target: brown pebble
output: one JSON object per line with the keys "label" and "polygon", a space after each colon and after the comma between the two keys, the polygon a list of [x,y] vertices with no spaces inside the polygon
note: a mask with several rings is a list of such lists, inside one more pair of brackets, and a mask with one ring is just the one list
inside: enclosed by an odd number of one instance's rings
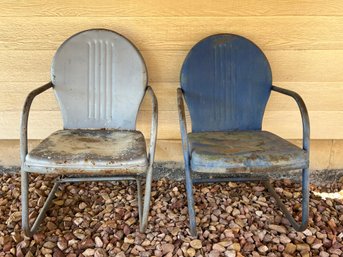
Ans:
{"label": "brown pebble", "polygon": [[292,254],[296,251],[297,247],[297,246],[292,243],[288,243],[287,245],[286,243],[285,251],[286,253],[291,254]]}
{"label": "brown pebble", "polygon": [[169,243],[165,243],[167,244],[162,244],[162,252],[164,255],[170,252],[173,252],[174,250],[174,245]]}
{"label": "brown pebble", "polygon": [[83,250],[89,248],[93,248],[95,244],[93,240],[91,238],[87,238],[83,240],[82,240],[79,244],[78,248]]}
{"label": "brown pebble", "polygon": [[68,247],[68,241],[64,238],[60,238],[58,242],[57,243],[57,247],[61,250],[63,251],[64,250]]}
{"label": "brown pebble", "polygon": [[53,253],[53,257],[65,257],[65,254],[58,248],[54,248]]}
{"label": "brown pebble", "polygon": [[36,233],[33,235],[33,240],[34,238],[35,242],[39,244],[43,242],[45,238],[45,234],[43,233]]}
{"label": "brown pebble", "polygon": [[310,246],[308,244],[302,243],[300,244],[296,244],[296,247],[297,251],[304,251],[309,252],[310,250]]}
{"label": "brown pebble", "polygon": [[96,249],[94,253],[94,257],[107,257],[108,256],[105,250],[100,248],[101,249]]}
{"label": "brown pebble", "polygon": [[260,246],[258,247],[258,251],[261,253],[266,253],[268,251],[268,247],[265,245]]}
{"label": "brown pebble", "polygon": [[213,250],[215,250],[219,252],[224,252],[226,250],[225,247],[224,247],[221,245],[217,243],[213,245]]}
{"label": "brown pebble", "polygon": [[85,256],[94,256],[95,252],[95,250],[90,248],[88,249],[87,249],[83,252],[81,253]]}
{"label": "brown pebble", "polygon": [[54,231],[58,228],[57,227],[54,223],[50,222],[48,222],[47,225],[48,230],[53,231]]}
{"label": "brown pebble", "polygon": [[98,248],[102,248],[103,246],[103,242],[100,237],[96,236],[94,239],[95,243],[95,246]]}
{"label": "brown pebble", "polygon": [[271,224],[270,226],[269,224],[269,229],[276,231],[280,233],[286,234],[287,232],[287,230],[284,226]]}
{"label": "brown pebble", "polygon": [[202,248],[202,244],[201,240],[195,239],[196,240],[192,240],[190,243],[191,247],[193,247],[195,249],[200,249]]}
{"label": "brown pebble", "polygon": [[228,248],[230,251],[231,249],[234,250],[238,252],[241,250],[241,247],[239,243],[235,243],[231,244]]}
{"label": "brown pebble", "polygon": [[188,248],[187,251],[186,250],[188,256],[191,257],[195,256],[196,252],[194,248]]}
{"label": "brown pebble", "polygon": [[81,202],[79,205],[79,209],[82,210],[86,208],[87,206],[88,205],[84,202]]}
{"label": "brown pebble", "polygon": [[208,256],[211,257],[219,257],[220,256],[220,252],[216,250],[212,250],[212,252],[211,250]]}

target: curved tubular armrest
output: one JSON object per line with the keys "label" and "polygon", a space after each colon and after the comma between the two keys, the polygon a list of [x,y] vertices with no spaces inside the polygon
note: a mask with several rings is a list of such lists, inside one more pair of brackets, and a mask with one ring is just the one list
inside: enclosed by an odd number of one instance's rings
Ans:
{"label": "curved tubular armrest", "polygon": [[26,156],[28,152],[27,135],[27,130],[30,107],[35,97],[53,86],[52,82],[50,82],[30,92],[25,101],[21,117],[20,138],[20,155],[22,164],[24,163],[25,159]]}
{"label": "curved tubular armrest", "polygon": [[185,164],[188,165],[189,161],[189,148],[187,130],[187,126],[185,112],[184,105],[183,92],[181,88],[178,88],[177,91],[177,99],[178,111],[180,127],[182,142],[183,152]]}
{"label": "curved tubular armrest", "polygon": [[[146,94],[149,93],[151,97],[153,110],[152,111],[152,120],[150,133],[149,154],[148,156],[149,164],[146,175],[146,179],[144,199],[143,210],[142,207],[140,213],[141,218],[140,231],[145,232],[147,226],[149,210],[150,206],[151,186],[152,180],[153,165],[154,161],[156,145],[157,136],[158,114],[158,105],[156,97],[151,87],[147,86],[146,90]],[[138,191],[140,187],[137,181]],[[141,202],[141,200],[138,201]]]}
{"label": "curved tubular armrest", "polygon": [[281,88],[276,86],[272,86],[272,90],[273,90],[282,94],[284,94],[290,96],[295,100],[298,105],[299,109],[301,113],[303,128],[303,148],[309,155],[310,145],[310,126],[308,112],[304,102],[300,95],[293,91],[286,89]]}
{"label": "curved tubular armrest", "polygon": [[150,166],[153,165],[154,160],[155,156],[156,143],[157,139],[158,116],[158,104],[157,99],[153,90],[150,86],[147,86],[146,91],[146,93],[149,93],[151,97],[152,101],[152,105],[153,109],[152,110],[152,120],[150,134],[149,153],[149,157],[148,155],[149,160],[149,164]]}

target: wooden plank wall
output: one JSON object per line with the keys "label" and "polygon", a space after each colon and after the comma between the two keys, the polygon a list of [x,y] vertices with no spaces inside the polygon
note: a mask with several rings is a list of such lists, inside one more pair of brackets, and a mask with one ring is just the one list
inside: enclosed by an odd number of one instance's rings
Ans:
{"label": "wooden plank wall", "polygon": [[[83,0],[72,1],[24,0],[17,1],[0,0],[0,149],[11,148],[14,153],[18,147],[20,113],[26,95],[33,89],[49,81],[50,64],[55,51],[66,38],[82,30],[93,28],[108,28],[123,34],[135,43],[145,58],[148,68],[150,85],[154,88],[159,102],[158,160],[181,160],[180,136],[176,106],[176,89],[178,85],[179,72],[184,58],[192,45],[210,34],[227,32],[239,34],[252,40],[265,52],[272,66],[274,84],[296,91],[302,95],[309,109],[311,128],[313,169],[336,168],[343,168],[343,1],[339,0],[298,1],[292,0],[277,1],[271,0],[262,1],[254,0],[237,1],[233,0],[204,0],[170,1],[147,0],[141,1],[124,0],[120,1],[108,0],[93,1]],[[296,105],[290,98],[272,93],[264,119],[264,128],[296,142],[301,138],[301,119]],[[30,118],[29,133],[31,139],[42,139],[53,131],[62,127],[61,117],[53,93],[49,92],[34,101]],[[138,120],[138,127],[148,136],[151,108],[148,101],[144,101]],[[18,159],[2,153],[0,159]]]}

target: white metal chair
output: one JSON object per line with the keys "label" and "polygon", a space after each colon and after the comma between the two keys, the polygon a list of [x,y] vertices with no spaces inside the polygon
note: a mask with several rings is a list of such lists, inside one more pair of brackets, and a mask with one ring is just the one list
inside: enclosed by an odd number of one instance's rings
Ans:
{"label": "white metal chair", "polygon": [[[28,96],[24,105],[21,121],[21,178],[22,200],[22,225],[24,232],[27,236],[32,236],[38,228],[60,184],[70,182],[133,180],[137,181],[137,191],[140,225],[140,229],[143,233],[147,226],[151,189],[152,173],[155,151],[157,131],[158,109],[156,97],[151,87],[147,85],[147,71],[143,58],[137,49],[129,40],[115,32],[103,29],[93,29],[78,33],[65,41],[58,49],[53,59],[51,71],[51,82],[32,91]],[[54,132],[28,154],[27,130],[30,107],[34,97],[51,88],[54,90],[62,113],[64,129]],[[54,185],[46,201],[33,225],[29,225],[28,187],[29,183],[29,173],[57,174],[62,176],[54,181]],[[143,134],[136,130],[136,119],[141,102],[146,93],[151,96],[153,108],[149,150],[147,154],[145,140]],[[142,202],[141,181],[145,178],[146,182],[145,186],[144,207]]]}

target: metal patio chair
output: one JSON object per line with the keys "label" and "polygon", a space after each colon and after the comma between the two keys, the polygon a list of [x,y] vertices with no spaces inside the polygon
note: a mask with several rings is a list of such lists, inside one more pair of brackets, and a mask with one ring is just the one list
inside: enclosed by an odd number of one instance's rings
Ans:
{"label": "metal patio chair", "polygon": [[[70,182],[135,180],[137,184],[138,209],[141,232],[145,231],[147,224],[151,191],[152,172],[155,152],[157,129],[158,109],[156,97],[151,87],[147,85],[147,71],[143,58],[135,46],[127,39],[121,35],[109,30],[101,29],[92,29],[73,35],[60,46],[54,57],[51,70],[51,82],[32,91],[28,96],[24,105],[21,121],[21,166],[22,214],[22,228],[27,236],[32,236],[38,228],[60,184]],[[54,90],[62,113],[64,129],[55,132],[41,142],[38,146],[28,153],[27,128],[30,107],[34,97],[51,88]],[[28,188],[29,181],[29,173],[55,174],[61,176],[54,181],[54,185],[32,227],[29,223]],[[153,108],[149,150],[147,155],[145,139],[142,133],[136,130],[136,119],[141,102],[145,95],[151,95]],[[145,177],[145,189],[144,204],[142,200],[141,182]]]}
{"label": "metal patio chair", "polygon": [[[234,181],[262,181],[294,228],[298,231],[302,231],[307,227],[309,210],[309,157],[310,131],[308,114],[304,102],[298,94],[292,91],[273,86],[270,66],[264,54],[255,44],[243,37],[231,34],[220,34],[207,37],[196,44],[189,52],[183,64],[181,72],[181,88],[177,88],[177,100],[185,167],[185,177],[191,235],[197,236],[192,184]],[[269,132],[261,130],[263,116],[268,99],[272,90],[292,97],[297,103],[301,112],[303,129],[303,145],[302,149]],[[269,181],[268,172],[288,171],[302,168],[302,219],[300,224],[293,218],[274,190]],[[192,132],[187,134],[184,104],[184,99],[189,109],[192,124]]]}

